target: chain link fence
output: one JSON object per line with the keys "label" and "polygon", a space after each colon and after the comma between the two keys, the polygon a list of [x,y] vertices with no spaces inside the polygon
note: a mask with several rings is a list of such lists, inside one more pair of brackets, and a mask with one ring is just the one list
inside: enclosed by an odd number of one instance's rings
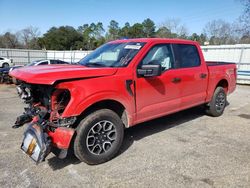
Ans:
{"label": "chain link fence", "polygon": [[208,46],[202,46],[203,53],[206,61],[217,61],[232,62],[236,63],[238,71],[237,74],[237,83],[246,84],[250,84],[250,45],[248,44],[239,44],[235,45],[228,45]]}
{"label": "chain link fence", "polygon": [[5,57],[11,59],[15,65],[24,65],[36,60],[47,59],[58,59],[72,63],[78,62],[81,59],[91,52],[92,51],[65,51],[37,50],[17,49],[6,49],[0,48],[0,57]]}
{"label": "chain link fence", "polygon": [[[245,83],[250,84],[250,44],[239,44],[237,45],[231,45],[209,46],[202,46],[203,53],[206,61],[218,61],[233,62],[237,63],[238,73],[238,83]],[[4,49],[0,48],[0,57],[6,57],[13,60],[16,65],[23,65],[31,62],[35,60],[46,59],[58,59],[72,63],[77,62],[92,51],[62,51],[42,50],[38,50],[16,49]]]}

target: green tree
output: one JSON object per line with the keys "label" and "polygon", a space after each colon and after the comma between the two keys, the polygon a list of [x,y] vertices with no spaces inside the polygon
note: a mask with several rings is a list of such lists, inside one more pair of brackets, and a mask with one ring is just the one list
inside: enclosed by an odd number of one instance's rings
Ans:
{"label": "green tree", "polygon": [[131,26],[130,25],[127,21],[124,26],[124,28],[123,26],[120,30],[119,36],[122,38],[129,38],[130,36],[129,35]]}
{"label": "green tree", "polygon": [[199,38],[200,38],[199,41],[200,45],[204,45],[204,44],[207,40],[207,39],[206,35],[202,33]]}
{"label": "green tree", "polygon": [[200,40],[200,36],[196,33],[194,33],[188,38],[191,40],[195,41],[199,41]]}
{"label": "green tree", "polygon": [[78,28],[78,32],[82,35],[82,42],[78,42],[77,45],[79,47],[84,50],[89,50],[93,48],[93,44],[91,43],[92,41],[91,36],[93,31],[92,30],[93,25],[92,23],[92,27],[88,24],[84,24],[83,26],[79,26]]}
{"label": "green tree", "polygon": [[94,31],[94,37],[97,39],[99,39],[103,37],[103,34],[105,30],[104,31],[103,24],[100,22],[99,22],[95,25],[94,29],[93,33]]}
{"label": "green tree", "polygon": [[143,29],[143,31],[146,37],[154,37],[155,35],[155,23],[150,19],[149,18],[145,19],[142,23]]}
{"label": "green tree", "polygon": [[105,38],[103,36],[104,31],[103,24],[100,22],[96,23],[98,24],[92,23],[89,25],[90,24],[85,24],[82,26],[78,27],[78,32],[81,33],[83,37],[82,46],[81,48],[85,50],[92,50],[103,44],[105,42]]}
{"label": "green tree", "polygon": [[173,33],[171,33],[171,32],[167,27],[163,26],[159,28],[156,32],[156,37],[163,38],[173,38],[177,37],[177,34]]}
{"label": "green tree", "polygon": [[143,25],[140,23],[135,23],[131,28],[130,26],[129,33],[129,37],[132,38],[141,38],[145,37],[145,34],[143,30]]}
{"label": "green tree", "polygon": [[204,43],[206,40],[206,36],[204,34],[198,35],[197,33],[193,33],[192,35],[187,38],[190,40],[196,41],[200,43],[200,45],[204,45]]}
{"label": "green tree", "polygon": [[42,48],[44,48],[52,50],[72,50],[77,49],[77,41],[82,41],[82,37],[73,27],[69,26],[62,26],[58,28],[54,27],[52,27],[48,32],[44,34],[43,38],[39,40],[39,44],[40,44]]}
{"label": "green tree", "polygon": [[119,38],[120,29],[119,27],[119,23],[114,20],[111,20],[109,25],[108,28],[107,40],[115,40]]}

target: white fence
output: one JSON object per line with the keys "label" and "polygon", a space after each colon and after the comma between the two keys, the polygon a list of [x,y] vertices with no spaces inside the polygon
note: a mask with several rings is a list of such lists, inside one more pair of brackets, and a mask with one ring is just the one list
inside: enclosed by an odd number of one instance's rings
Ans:
{"label": "white fence", "polygon": [[0,48],[0,57],[6,57],[12,59],[16,66],[17,65],[22,65],[26,64],[35,60],[46,59],[58,59],[69,62],[77,62],[91,52],[92,51],[62,51],[42,50],[37,50],[17,49],[6,49]]}
{"label": "white fence", "polygon": [[50,50],[45,52],[47,52],[47,58],[50,59],[58,59],[69,62],[78,62],[84,57],[88,54],[92,52],[90,51],[52,51]]}
{"label": "white fence", "polygon": [[232,62],[237,63],[238,73],[237,82],[239,83],[243,83],[250,84],[250,44],[238,44],[236,45],[230,45],[210,46],[202,46],[203,53],[206,61],[217,61]]}
{"label": "white fence", "polygon": [[0,57],[6,57],[12,59],[15,64],[18,65],[22,65],[26,64],[35,60],[42,59],[46,59],[47,57],[47,52],[42,50],[36,50],[18,49],[6,49],[0,48]]}
{"label": "white fence", "polygon": [[[231,45],[209,46],[202,46],[203,53],[206,61],[218,61],[233,62],[237,63],[238,73],[238,78],[237,83],[245,83],[250,84],[250,45],[244,44],[239,44],[237,45]],[[58,59],[63,60],[69,62],[77,62],[92,51],[65,51],[37,50],[15,49],[0,49],[0,56],[3,57],[11,58],[16,65],[21,65],[26,64],[32,61],[42,59]]]}

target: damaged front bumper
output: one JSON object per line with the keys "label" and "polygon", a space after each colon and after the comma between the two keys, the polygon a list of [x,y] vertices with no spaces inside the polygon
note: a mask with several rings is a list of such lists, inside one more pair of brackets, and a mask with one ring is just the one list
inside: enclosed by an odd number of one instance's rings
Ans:
{"label": "damaged front bumper", "polygon": [[46,133],[43,132],[41,127],[38,125],[34,123],[31,123],[28,127],[24,133],[24,138],[21,147],[21,149],[37,163],[44,161],[46,156],[50,153],[51,149],[51,140]]}
{"label": "damaged front bumper", "polygon": [[44,129],[43,126],[39,125],[39,123],[35,122],[31,122],[24,133],[24,136],[23,141],[21,145],[21,149],[37,163],[37,164],[45,160],[45,159],[51,151],[52,152],[60,158],[65,158],[67,155],[68,150],[70,146],[71,141],[74,134],[75,130],[71,128],[61,127],[56,128],[52,131],[53,130]]}
{"label": "damaged front bumper", "polygon": [[21,116],[17,117],[16,121],[13,128],[19,128],[28,122],[28,126],[24,134],[23,143],[22,141],[21,149],[33,159],[37,163],[44,161],[47,155],[51,152],[55,154],[60,158],[65,158],[67,154],[72,139],[75,132],[73,125],[76,121],[77,117],[63,117],[62,114],[70,100],[70,92],[66,89],[60,89],[54,88],[50,86],[38,85],[34,85],[23,83],[17,86],[17,90],[18,94],[24,101],[28,106],[24,108],[24,112]]}

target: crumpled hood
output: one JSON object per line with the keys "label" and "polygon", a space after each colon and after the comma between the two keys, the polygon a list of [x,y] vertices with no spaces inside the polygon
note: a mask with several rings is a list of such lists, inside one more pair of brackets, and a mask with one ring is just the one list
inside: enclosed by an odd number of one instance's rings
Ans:
{"label": "crumpled hood", "polygon": [[93,77],[100,77],[112,75],[116,73],[117,69],[118,68],[105,68],[107,67],[102,68],[98,67],[99,68],[87,67],[79,65],[41,65],[39,66],[34,66],[19,68],[15,69],[9,73],[9,75],[25,82],[35,84],[40,84],[53,85],[56,81],[72,79],[77,79]]}

